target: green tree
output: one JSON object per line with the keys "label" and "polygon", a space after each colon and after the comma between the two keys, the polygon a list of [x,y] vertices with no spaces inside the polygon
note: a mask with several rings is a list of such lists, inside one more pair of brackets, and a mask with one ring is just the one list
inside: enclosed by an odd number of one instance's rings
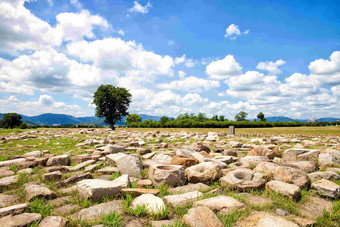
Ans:
{"label": "green tree", "polygon": [[214,116],[210,119],[213,121],[218,121],[219,119],[217,115],[212,115]]}
{"label": "green tree", "polygon": [[261,119],[259,120],[262,121],[266,121],[265,115],[261,112],[257,115],[257,118]]}
{"label": "green tree", "polygon": [[121,121],[123,117],[128,115],[128,109],[131,102],[131,98],[132,96],[127,89],[121,87],[117,87],[110,85],[101,85],[94,94],[94,99],[92,103],[96,105],[96,110],[95,115],[98,117],[105,118],[104,122],[110,125],[112,129],[115,129],[114,125],[117,121]]}
{"label": "green tree", "polygon": [[219,121],[223,122],[224,120],[225,122],[225,116],[224,115],[220,115],[219,117]]}
{"label": "green tree", "polygon": [[241,111],[235,116],[235,120],[238,121],[245,121],[248,114],[249,113],[243,112],[245,111]]}
{"label": "green tree", "polygon": [[20,126],[20,124],[23,122],[21,121],[22,117],[19,114],[15,113],[6,113],[8,114],[4,114],[3,118],[0,125],[4,128],[12,128]]}
{"label": "green tree", "polygon": [[142,121],[142,117],[137,114],[131,114],[127,116],[126,119],[125,123],[128,125],[133,122],[134,122],[138,123]]}
{"label": "green tree", "polygon": [[160,121],[162,126],[164,126],[166,123],[167,121],[168,123],[169,119],[167,116],[162,116],[164,117],[161,117]]}
{"label": "green tree", "polygon": [[204,113],[200,113],[197,115],[197,119],[199,122],[203,122],[207,120],[206,114]]}

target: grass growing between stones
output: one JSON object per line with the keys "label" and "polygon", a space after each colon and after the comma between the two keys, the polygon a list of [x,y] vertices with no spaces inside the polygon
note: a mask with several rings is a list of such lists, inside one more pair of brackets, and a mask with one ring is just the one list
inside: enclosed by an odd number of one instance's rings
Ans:
{"label": "grass growing between stones", "polygon": [[324,211],[324,212],[323,216],[317,218],[316,223],[317,226],[340,226],[340,199],[333,204],[333,207],[331,212]]}
{"label": "grass growing between stones", "polygon": [[123,226],[123,224],[121,216],[115,212],[112,212],[105,216],[101,216],[100,219],[101,224],[105,225],[103,226],[114,227],[119,227]]}
{"label": "grass growing between stones", "polygon": [[51,214],[53,207],[49,202],[42,198],[34,198],[29,204],[30,212],[33,213],[38,213],[42,215],[44,217],[49,216]]}

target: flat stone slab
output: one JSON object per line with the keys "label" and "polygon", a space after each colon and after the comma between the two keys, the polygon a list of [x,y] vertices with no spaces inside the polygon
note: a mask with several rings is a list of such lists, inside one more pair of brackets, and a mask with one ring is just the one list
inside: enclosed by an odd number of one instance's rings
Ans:
{"label": "flat stone slab", "polygon": [[266,197],[262,196],[255,195],[248,193],[239,193],[238,195],[246,200],[246,203],[249,204],[256,206],[262,206],[271,204],[274,201]]}
{"label": "flat stone slab", "polygon": [[268,227],[272,226],[279,227],[299,227],[299,225],[282,217],[270,213],[262,212],[252,212],[250,215],[243,219],[237,222],[235,226],[240,227],[246,227],[244,226],[251,227]]}
{"label": "flat stone slab", "polygon": [[183,216],[183,222],[189,226],[192,227],[224,227],[223,223],[220,221],[213,211],[206,207],[197,207],[189,209],[188,213]]}
{"label": "flat stone slab", "polygon": [[[16,216],[9,215],[1,218],[0,221],[0,226],[3,227],[23,227],[36,221],[37,221],[41,220],[42,216],[40,214],[34,213],[21,213],[23,214],[15,215]],[[3,224],[5,225],[2,225]]]}
{"label": "flat stone slab", "polygon": [[116,212],[119,214],[123,213],[122,212],[123,201],[121,200],[115,200],[105,203],[103,203],[83,209],[78,212],[71,215],[71,218],[76,219],[76,218],[80,218],[83,220],[85,220],[97,218],[101,216],[102,215],[106,215],[110,213],[111,212]]}
{"label": "flat stone slab", "polygon": [[89,165],[93,164],[97,161],[93,160],[89,160],[84,162],[83,162],[79,164],[78,164],[75,166],[69,168],[70,171],[77,171],[82,169]]}
{"label": "flat stone slab", "polygon": [[43,184],[39,183],[35,183],[37,184],[30,184],[26,185],[24,191],[25,189],[26,195],[26,200],[29,201],[37,197],[43,197],[47,199],[53,199],[56,197],[56,193],[55,193],[48,188]]}
{"label": "flat stone slab", "polygon": [[72,204],[69,204],[62,206],[53,210],[53,213],[57,215],[68,215],[75,212],[76,211],[80,210],[80,207],[78,205]]}
{"label": "flat stone slab", "polygon": [[166,202],[170,204],[174,207],[179,206],[183,206],[187,204],[188,202],[192,202],[196,200],[198,198],[204,195],[203,194],[203,193],[196,191],[192,191],[194,192],[188,192],[183,194],[173,195],[169,195],[162,198],[166,201]]}
{"label": "flat stone slab", "polygon": [[325,199],[317,197],[311,197],[307,202],[303,204],[299,204],[298,209],[301,214],[309,218],[315,219],[318,217],[323,215],[323,210],[325,210],[329,212],[331,212],[332,208],[332,202],[329,201]]}
{"label": "flat stone slab", "polygon": [[337,184],[331,181],[323,179],[320,180],[312,184],[312,188],[316,190],[320,195],[337,199],[340,198],[340,185]]}
{"label": "flat stone slab", "polygon": [[330,171],[326,171],[322,172],[315,172],[308,174],[308,176],[311,180],[312,181],[316,181],[321,179],[332,180],[338,180],[340,179],[340,175],[338,173]]}
{"label": "flat stone slab", "polygon": [[204,190],[205,191],[209,189],[209,188],[210,187],[205,184],[201,183],[197,183],[195,184],[189,183],[188,185],[180,186],[174,188],[170,188],[169,191],[172,194],[177,194],[189,192],[194,191]]}
{"label": "flat stone slab", "polygon": [[131,204],[131,205],[135,210],[138,206],[146,205],[146,207],[148,211],[148,213],[152,214],[153,213],[158,213],[165,209],[165,205],[162,199],[152,194],[144,194],[140,196],[136,198],[135,198]]}
{"label": "flat stone slab", "polygon": [[19,165],[17,164],[23,163],[27,160],[24,158],[18,158],[20,159],[16,159],[4,161],[0,161],[0,167],[9,166],[13,165],[14,164]]}
{"label": "flat stone slab", "polygon": [[68,223],[68,219],[60,216],[50,216],[46,217],[40,222],[39,227],[64,227]]}
{"label": "flat stone slab", "polygon": [[19,214],[23,213],[28,207],[29,206],[25,203],[23,204],[18,204],[2,208],[0,208],[0,216],[12,215]]}
{"label": "flat stone slab", "polygon": [[151,194],[156,195],[160,192],[159,191],[158,189],[150,189],[134,188],[125,188],[121,190],[121,193],[124,195],[129,194],[137,196],[144,194]]}
{"label": "flat stone slab", "polygon": [[14,176],[5,177],[0,179],[0,187],[6,187],[16,183],[18,180],[18,175],[14,175]]}
{"label": "flat stone slab", "polygon": [[219,210],[226,209],[230,211],[234,209],[240,209],[245,208],[245,204],[229,196],[224,196],[222,195],[220,196],[209,198],[194,202],[193,206],[195,207],[200,206],[205,206],[211,209],[212,210]]}
{"label": "flat stone slab", "polygon": [[70,157],[69,155],[60,155],[58,156],[50,157],[47,162],[46,165],[47,166],[56,166],[63,165],[67,166],[70,165],[71,162]]}
{"label": "flat stone slab", "polygon": [[4,207],[15,203],[17,202],[17,197],[13,195],[8,195],[0,194],[0,207]]}
{"label": "flat stone slab", "polygon": [[95,201],[100,201],[100,199],[104,196],[111,196],[116,194],[120,192],[122,190],[121,189],[129,187],[129,179],[127,174],[122,176],[121,176],[113,181],[104,180],[100,179],[89,179],[83,180],[77,183],[77,191],[78,189],[80,195],[84,198],[90,198],[94,200]]}
{"label": "flat stone slab", "polygon": [[119,172],[119,169],[117,167],[113,167],[109,166],[110,167],[105,167],[98,170],[96,171],[103,174],[111,174],[117,172]]}
{"label": "flat stone slab", "polygon": [[268,182],[266,185],[266,189],[275,191],[287,196],[293,199],[297,199],[300,195],[300,189],[297,185],[285,183],[285,182],[273,180],[273,181]]}

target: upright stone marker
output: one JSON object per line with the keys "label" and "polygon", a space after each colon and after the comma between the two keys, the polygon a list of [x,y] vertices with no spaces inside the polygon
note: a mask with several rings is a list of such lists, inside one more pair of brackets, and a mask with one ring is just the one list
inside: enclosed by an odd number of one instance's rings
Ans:
{"label": "upright stone marker", "polygon": [[234,136],[235,134],[235,126],[229,126],[229,135]]}

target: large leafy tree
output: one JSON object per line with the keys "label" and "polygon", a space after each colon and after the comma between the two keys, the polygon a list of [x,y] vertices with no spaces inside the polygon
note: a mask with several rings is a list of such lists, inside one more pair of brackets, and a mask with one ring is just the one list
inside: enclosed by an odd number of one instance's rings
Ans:
{"label": "large leafy tree", "polygon": [[245,121],[248,114],[249,113],[243,112],[245,111],[241,111],[235,116],[235,120],[238,121]]}
{"label": "large leafy tree", "polygon": [[15,113],[6,113],[8,114],[4,114],[2,121],[0,123],[1,127],[6,128],[12,128],[20,126],[20,124],[23,122],[21,121],[22,117],[19,114]]}
{"label": "large leafy tree", "polygon": [[262,121],[266,121],[265,115],[261,112],[257,115],[257,118],[261,119],[259,120]]}
{"label": "large leafy tree", "polygon": [[131,114],[127,116],[125,123],[128,125],[133,122],[134,122],[138,123],[142,121],[142,117],[137,114]]}
{"label": "large leafy tree", "polygon": [[115,129],[114,125],[117,121],[121,121],[123,117],[128,115],[128,109],[131,102],[131,98],[132,96],[127,89],[121,87],[117,87],[110,85],[101,85],[94,94],[94,99],[92,103],[96,105],[96,111],[95,115],[98,117],[104,118],[104,122],[110,125],[112,129]]}

